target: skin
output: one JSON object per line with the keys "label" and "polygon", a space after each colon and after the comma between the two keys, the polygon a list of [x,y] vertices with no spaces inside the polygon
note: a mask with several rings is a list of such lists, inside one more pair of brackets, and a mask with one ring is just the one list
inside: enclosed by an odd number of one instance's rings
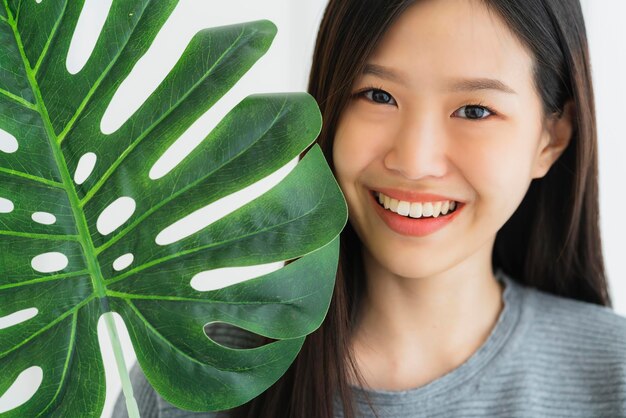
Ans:
{"label": "skin", "polygon": [[[343,112],[334,138],[333,155],[337,179],[348,203],[350,221],[362,241],[367,288],[351,343],[358,367],[367,386],[375,389],[402,390],[421,386],[453,370],[475,353],[492,331],[503,308],[502,290],[490,265],[496,234],[519,206],[532,180],[543,177],[568,145],[572,131],[572,103],[568,103],[562,116],[543,114],[542,103],[532,75],[533,57],[497,14],[491,12],[478,0],[426,0],[416,2],[394,23],[368,61],[377,69],[359,76],[352,90],[355,94]],[[382,187],[440,194],[465,203],[463,210],[448,226],[422,238],[403,235],[391,230],[373,209],[369,192]],[[492,78],[506,85],[512,92],[489,89],[449,89],[456,80]],[[358,93],[372,87],[388,93],[372,92]],[[489,107],[493,112],[469,106],[477,104]],[[381,68],[396,75],[382,74]]]}

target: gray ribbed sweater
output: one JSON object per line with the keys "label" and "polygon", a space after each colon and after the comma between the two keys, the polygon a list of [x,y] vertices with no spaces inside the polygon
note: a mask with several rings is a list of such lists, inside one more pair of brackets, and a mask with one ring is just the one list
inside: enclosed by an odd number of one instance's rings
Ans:
{"label": "gray ribbed sweater", "polygon": [[[610,309],[545,293],[522,285],[498,270],[497,278],[504,283],[504,307],[496,324],[487,340],[466,362],[445,375],[423,386],[408,391],[366,391],[380,418],[403,417],[599,417],[626,417],[626,318],[616,314]],[[228,417],[227,413],[193,413],[180,410],[170,405],[154,392],[139,369],[135,366],[130,373],[142,418]],[[361,417],[374,417],[366,403],[363,389],[353,388]],[[113,418],[127,418],[124,403],[120,396],[115,408]],[[231,333],[232,343],[247,343]],[[341,408],[337,408],[337,417],[342,417]]]}

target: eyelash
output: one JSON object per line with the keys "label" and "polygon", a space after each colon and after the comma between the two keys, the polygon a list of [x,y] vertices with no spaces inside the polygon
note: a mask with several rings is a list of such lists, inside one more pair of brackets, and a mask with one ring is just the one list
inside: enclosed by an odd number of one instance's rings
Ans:
{"label": "eyelash", "polygon": [[[498,115],[497,113],[488,106],[479,101],[480,102],[474,102],[468,103],[461,107],[479,107],[487,110],[490,114],[489,116],[482,118],[475,119],[463,118],[472,121],[477,121],[487,119],[492,116]],[[380,90],[387,94],[393,98],[393,96],[384,90],[382,87],[369,86],[364,88],[353,94],[354,98],[361,97],[365,97],[365,93],[372,91]],[[376,104],[382,104],[384,103],[379,103],[372,101],[368,98],[365,98],[369,101]]]}

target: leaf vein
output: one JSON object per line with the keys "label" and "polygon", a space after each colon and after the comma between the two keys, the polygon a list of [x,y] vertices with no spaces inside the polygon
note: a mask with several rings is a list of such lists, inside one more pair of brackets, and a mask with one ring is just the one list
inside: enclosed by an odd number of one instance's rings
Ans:
{"label": "leaf vein", "polygon": [[320,292],[317,289],[316,291],[285,300],[274,302],[266,300],[264,301],[233,301],[213,299],[199,299],[187,297],[174,296],[152,295],[133,294],[129,293],[113,291],[107,291],[108,296],[116,297],[126,299],[149,300],[163,301],[186,302],[234,305],[282,305],[300,301]]}
{"label": "leaf vein", "polygon": [[77,321],[77,311],[73,313],[72,323],[72,327],[70,336],[70,340],[68,345],[67,354],[60,381],[57,389],[50,401],[42,410],[45,411],[54,403],[66,382],[68,373],[67,372],[69,363],[73,353],[75,349],[76,333]]}
{"label": "leaf vein", "polygon": [[82,271],[60,274],[53,275],[31,280],[4,285],[0,286],[0,291],[10,288],[12,288],[24,286],[57,280],[81,276],[89,273],[88,270],[82,270]]}
{"label": "leaf vein", "polygon": [[66,0],[64,4],[63,9],[59,15],[59,16],[53,27],[51,32],[47,39],[45,44],[34,68],[34,74],[37,74],[38,70],[44,59],[46,55],[52,40],[54,37],[62,20],[65,15],[67,9],[67,5],[68,1]]}
{"label": "leaf vein", "polygon": [[14,94],[6,90],[0,88],[0,94],[1,94],[8,98],[29,109],[33,110],[38,111],[36,104],[34,104],[26,100],[21,97]]}
{"label": "leaf vein", "polygon": [[23,172],[0,167],[0,173],[4,173],[17,176],[34,181],[40,183],[53,187],[58,188],[65,190],[64,185],[58,182],[29,174]]}
{"label": "leaf vein", "polygon": [[28,233],[6,230],[0,230],[0,236],[10,236],[28,238],[36,239],[68,241],[79,241],[79,235],[64,235],[44,234]]}

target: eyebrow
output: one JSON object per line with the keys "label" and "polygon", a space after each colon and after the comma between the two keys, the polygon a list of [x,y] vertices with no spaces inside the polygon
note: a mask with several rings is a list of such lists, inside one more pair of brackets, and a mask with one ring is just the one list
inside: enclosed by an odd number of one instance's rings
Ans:
{"label": "eyebrow", "polygon": [[488,90],[495,90],[510,94],[517,94],[513,89],[501,81],[496,79],[484,78],[475,78],[473,79],[463,79],[457,80],[450,84],[449,90],[453,92],[467,91]]}
{"label": "eyebrow", "polygon": [[[484,78],[473,78],[469,79],[457,79],[448,84],[448,91],[453,92],[461,92],[485,90],[495,90],[510,94],[517,94],[516,91],[501,81],[496,79]],[[408,81],[401,75],[393,70],[376,64],[366,64],[362,73],[365,75],[369,74],[401,84],[408,85]]]}
{"label": "eyebrow", "polygon": [[404,77],[392,70],[382,66],[368,63],[365,66],[362,73],[365,75],[370,74],[375,76],[402,84],[407,85],[408,83]]}

